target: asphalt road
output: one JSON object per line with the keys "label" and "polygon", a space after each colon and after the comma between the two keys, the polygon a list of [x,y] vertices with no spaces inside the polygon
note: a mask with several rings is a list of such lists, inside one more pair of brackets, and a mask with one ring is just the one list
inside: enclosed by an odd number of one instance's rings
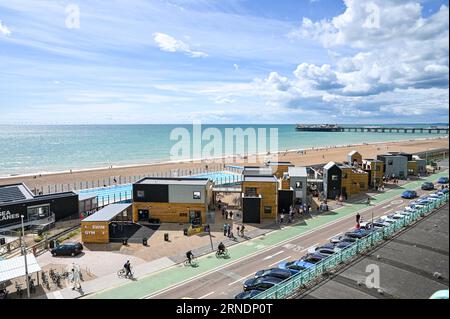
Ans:
{"label": "asphalt road", "polygon": [[[278,263],[282,261],[299,259],[307,253],[309,249],[321,244],[329,242],[330,238],[354,228],[356,223],[354,214],[353,214],[336,220],[336,221],[329,223],[284,242],[269,249],[263,250],[226,265],[212,272],[194,277],[187,282],[172,287],[161,292],[147,296],[147,298],[170,299],[190,298],[199,299],[230,299],[242,291],[242,285],[245,280],[252,277],[256,271],[276,267]],[[366,221],[380,216],[388,214],[407,206],[409,200],[402,199],[399,195],[388,201],[376,206],[369,207],[360,212],[362,219]],[[418,190],[419,196],[429,193],[429,191]],[[269,234],[258,239],[263,243],[265,238],[272,235]],[[215,258],[213,255],[208,258]]]}

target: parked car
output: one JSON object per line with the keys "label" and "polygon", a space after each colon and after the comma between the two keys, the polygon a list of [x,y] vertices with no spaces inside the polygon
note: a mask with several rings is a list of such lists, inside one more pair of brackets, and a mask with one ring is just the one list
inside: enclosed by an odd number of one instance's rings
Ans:
{"label": "parked car", "polygon": [[448,184],[449,182],[449,178],[447,177],[443,177],[439,178],[437,182],[440,184]]}
{"label": "parked car", "polygon": [[282,282],[284,280],[279,278],[273,277],[260,277],[258,278],[252,278],[245,281],[243,287],[244,291],[257,290],[263,291],[268,289]]}
{"label": "parked car", "polygon": [[390,225],[390,223],[386,222],[384,219],[380,218],[376,220],[375,219],[374,223],[373,223],[375,227],[379,227],[380,228],[385,227]]}
{"label": "parked car", "polygon": [[306,262],[314,264],[318,263],[327,257],[329,257],[324,255],[317,253],[309,254],[306,255],[300,259]]}
{"label": "parked car", "polygon": [[416,192],[417,191],[411,190],[407,190],[402,193],[401,197],[407,199],[412,199],[417,197],[418,196]]}
{"label": "parked car", "polygon": [[259,290],[248,290],[250,291],[245,291],[240,293],[236,295],[234,299],[250,299],[261,293],[261,291]]}
{"label": "parked car", "polygon": [[434,188],[435,188],[433,183],[431,182],[425,182],[421,185],[421,189],[424,190],[434,190]]}
{"label": "parked car", "polygon": [[363,229],[358,229],[353,231],[347,232],[346,231],[345,236],[352,238],[355,238],[360,239],[365,237],[369,235],[370,233],[370,231]]}
{"label": "parked car", "polygon": [[383,216],[379,218],[383,219],[382,220],[389,224],[392,224],[396,221],[388,216]]}
{"label": "parked car", "polygon": [[278,268],[283,269],[289,270],[290,271],[292,275],[296,274],[301,271],[305,269],[307,269],[312,267],[315,265],[312,263],[306,262],[302,260],[295,260],[297,261],[281,262],[282,263],[278,264]]}
{"label": "parked car", "polygon": [[444,299],[448,300],[449,298],[449,290],[447,289],[445,290],[441,290],[437,291],[431,295],[429,299]]}
{"label": "parked car", "polygon": [[83,249],[83,245],[82,244],[78,242],[79,243],[66,243],[62,244],[57,247],[53,248],[51,251],[52,256],[59,256],[57,255],[66,256],[73,256],[77,255],[81,253]]}
{"label": "parked car", "polygon": [[344,235],[339,235],[330,239],[330,242],[336,244],[344,241],[352,243],[356,241],[357,239],[353,237],[349,237]]}
{"label": "parked car", "polygon": [[286,269],[274,268],[269,269],[263,270],[256,272],[254,278],[265,277],[274,277],[282,279],[286,279],[290,277],[292,275],[290,271]]}
{"label": "parked car", "polygon": [[330,256],[336,253],[336,251],[333,247],[333,249],[327,248],[320,248],[315,251],[315,252],[321,255],[326,256]]}
{"label": "parked car", "polygon": [[441,192],[445,194],[449,193],[449,189],[447,188],[443,188],[445,189],[442,189],[438,192]]}

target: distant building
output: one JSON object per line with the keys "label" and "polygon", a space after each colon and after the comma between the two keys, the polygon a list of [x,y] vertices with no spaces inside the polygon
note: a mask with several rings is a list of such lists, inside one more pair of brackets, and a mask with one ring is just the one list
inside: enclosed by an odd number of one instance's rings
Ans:
{"label": "distant building", "polygon": [[384,162],[379,160],[373,159],[365,159],[363,160],[362,169],[364,169],[369,175],[369,179],[368,183],[370,187],[374,188],[383,184],[383,177],[385,176],[384,171]]}
{"label": "distant building", "polygon": [[288,172],[290,190],[292,188],[294,197],[293,200],[294,203],[307,203],[307,172],[306,167],[289,167]]}
{"label": "distant building", "polygon": [[255,166],[244,166],[244,168],[242,174],[244,176],[273,176],[272,172],[272,168],[264,166],[265,167]]}
{"label": "distant building", "polygon": [[413,160],[415,160],[417,164],[417,172],[418,174],[422,174],[426,173],[426,160],[419,157],[420,156],[414,155],[413,156]]}
{"label": "distant building", "polygon": [[270,168],[271,168],[271,175],[273,175],[277,178],[279,179],[283,178],[284,174],[287,173],[289,168],[294,166],[295,165],[290,162],[270,162],[270,161],[265,164]]}
{"label": "distant building", "polygon": [[361,166],[362,164],[362,156],[359,152],[355,151],[353,151],[349,153],[347,157],[348,157],[348,162],[353,166]]}
{"label": "distant building", "polygon": [[151,219],[157,219],[161,222],[171,222],[201,224],[206,222],[206,212],[213,207],[213,183],[210,179],[190,178],[161,178],[147,177],[133,184],[133,222],[148,221]]}
{"label": "distant building", "polygon": [[368,191],[369,178],[369,174],[365,171],[361,169],[348,165],[337,165],[341,170],[342,174],[341,187],[341,194],[345,197],[349,197],[364,191]]}
{"label": "distant building", "polygon": [[384,154],[379,156],[378,154],[377,159],[384,162],[384,173],[386,177],[391,178],[391,177],[402,179],[406,179],[408,170],[408,157],[402,155]]}
{"label": "distant building", "polygon": [[334,199],[341,194],[342,172],[338,165],[334,162],[330,162],[324,166],[323,173],[323,183],[325,198]]}

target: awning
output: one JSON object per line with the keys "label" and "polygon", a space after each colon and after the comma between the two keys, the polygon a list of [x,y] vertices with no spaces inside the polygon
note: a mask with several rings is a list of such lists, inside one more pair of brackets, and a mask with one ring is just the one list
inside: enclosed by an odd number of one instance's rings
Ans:
{"label": "awning", "polygon": [[97,212],[93,214],[82,220],[82,222],[106,222],[111,221],[115,217],[133,205],[131,204],[110,204]]}
{"label": "awning", "polygon": [[[20,256],[9,259],[4,260],[0,260],[0,282],[8,281],[9,280],[23,276],[25,276],[25,260],[24,256]],[[27,254],[27,263],[28,273],[31,274],[42,270],[37,261],[33,254]]]}

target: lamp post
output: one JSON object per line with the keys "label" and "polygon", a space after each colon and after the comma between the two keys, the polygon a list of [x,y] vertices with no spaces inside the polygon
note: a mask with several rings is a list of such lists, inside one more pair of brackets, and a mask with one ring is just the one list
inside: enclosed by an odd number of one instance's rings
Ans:
{"label": "lamp post", "polygon": [[23,218],[24,220],[24,215],[21,215],[22,236],[22,252],[24,256],[25,271],[26,279],[27,297],[30,298],[30,292],[28,270],[27,259],[27,255],[25,243],[24,225]]}

